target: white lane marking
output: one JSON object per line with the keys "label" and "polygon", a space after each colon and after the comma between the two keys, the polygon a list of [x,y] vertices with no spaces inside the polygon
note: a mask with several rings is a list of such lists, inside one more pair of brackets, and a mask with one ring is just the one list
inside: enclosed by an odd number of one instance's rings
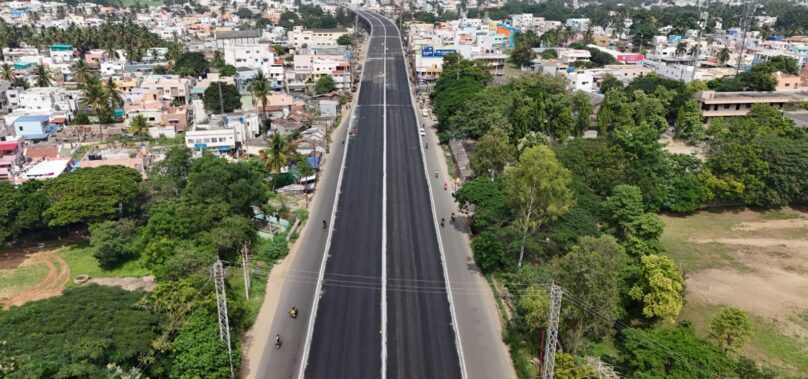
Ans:
{"label": "white lane marking", "polygon": [[[468,378],[465,362],[461,339],[454,304],[453,294],[447,268],[445,254],[442,242],[442,237],[438,226],[437,213],[434,201],[434,193],[432,188],[423,143],[425,136],[421,137],[420,149],[424,168],[424,172],[430,195],[430,201],[439,249],[441,257],[441,261],[445,283],[447,290],[448,299],[450,306],[450,311],[452,322],[452,326],[455,332],[455,342],[458,353],[458,357],[461,368],[461,378]],[[404,69],[407,76],[408,89],[416,122],[416,128],[420,127],[418,124],[419,116],[416,107],[415,100],[413,99],[410,73],[407,69],[407,63],[405,59],[404,64]],[[402,57],[404,54],[403,42],[399,36],[399,42],[401,47]],[[396,29],[400,36],[400,31],[395,23],[388,19]]]}
{"label": "white lane marking", "polygon": [[[336,217],[336,212],[341,193],[344,170],[346,166],[347,154],[350,142],[350,138],[345,138],[346,140],[338,179],[336,192],[332,209],[328,234],[318,275],[317,283],[312,303],[311,314],[307,328],[306,339],[304,346],[304,351],[298,371],[298,379],[304,379],[306,369],[310,352],[317,310],[322,289],[322,285],[332,237],[334,224]],[[354,112],[357,107],[352,107],[350,117],[348,124],[349,131],[352,123],[356,123]],[[357,104],[362,87],[362,81],[364,81],[365,71],[362,72],[363,79],[358,87],[356,95]],[[371,39],[372,37],[372,22],[371,24]],[[365,62],[362,67],[366,67]],[[369,42],[368,47],[371,47]]]}
{"label": "white lane marking", "polygon": [[387,181],[387,158],[386,154],[387,132],[387,80],[386,75],[387,59],[387,26],[381,23],[384,29],[383,56],[385,59],[383,63],[384,82],[383,95],[383,191],[382,254],[382,283],[381,316],[382,328],[381,332],[382,338],[381,361],[382,359],[381,375],[381,379],[386,379],[387,355],[388,355],[387,348],[387,276]]}

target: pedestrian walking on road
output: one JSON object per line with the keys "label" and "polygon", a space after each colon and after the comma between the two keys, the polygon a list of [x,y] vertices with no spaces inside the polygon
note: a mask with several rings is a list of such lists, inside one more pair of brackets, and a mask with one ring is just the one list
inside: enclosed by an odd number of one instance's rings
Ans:
{"label": "pedestrian walking on road", "polygon": [[448,184],[445,182],[444,181],[443,189],[446,191],[448,188]]}

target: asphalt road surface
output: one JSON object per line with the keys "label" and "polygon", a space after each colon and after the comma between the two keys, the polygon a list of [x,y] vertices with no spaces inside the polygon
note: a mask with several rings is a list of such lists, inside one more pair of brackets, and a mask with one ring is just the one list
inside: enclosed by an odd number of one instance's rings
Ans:
{"label": "asphalt road surface", "polygon": [[[362,11],[372,28],[358,99],[351,124],[359,131],[347,144],[340,175],[330,175],[320,186],[320,196],[334,193],[336,204],[326,201],[312,211],[309,227],[284,285],[272,327],[284,340],[283,348],[275,351],[269,343],[255,377],[294,378],[302,373],[309,378],[461,378],[463,370],[462,358],[453,326],[452,310],[446,284],[437,227],[430,196],[418,129],[418,122],[412,105],[398,31],[389,20]],[[301,315],[295,320],[285,317],[290,305],[297,305]],[[327,229],[320,229],[321,218],[330,220]],[[329,253],[321,267],[324,251]]]}

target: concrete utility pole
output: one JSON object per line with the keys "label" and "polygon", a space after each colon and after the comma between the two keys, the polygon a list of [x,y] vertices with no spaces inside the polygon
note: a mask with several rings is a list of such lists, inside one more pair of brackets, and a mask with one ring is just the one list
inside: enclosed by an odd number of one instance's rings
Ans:
{"label": "concrete utility pole", "polygon": [[217,260],[213,266],[212,271],[215,287],[217,306],[218,319],[220,332],[220,339],[225,342],[227,347],[229,358],[231,378],[235,377],[232,359],[232,350],[230,337],[228,313],[224,279],[225,275],[221,260]]}
{"label": "concrete utility pole", "polygon": [[542,379],[552,379],[554,375],[555,354],[558,341],[557,340],[558,328],[560,316],[560,310],[563,293],[563,289],[551,281],[549,286],[550,298],[550,305],[548,313],[548,322],[546,334],[544,358],[542,368]]}
{"label": "concrete utility pole", "polygon": [[245,293],[245,298],[249,300],[249,296],[251,284],[250,281],[249,265],[250,261],[249,250],[247,243],[242,244],[242,258],[243,270]]}

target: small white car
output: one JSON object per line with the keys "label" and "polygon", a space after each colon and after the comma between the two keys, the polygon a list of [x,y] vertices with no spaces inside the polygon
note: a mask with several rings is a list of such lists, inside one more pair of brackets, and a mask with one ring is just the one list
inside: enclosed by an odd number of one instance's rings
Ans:
{"label": "small white car", "polygon": [[423,126],[422,125],[419,129],[419,132],[422,137],[426,135],[426,134],[425,130]]}

